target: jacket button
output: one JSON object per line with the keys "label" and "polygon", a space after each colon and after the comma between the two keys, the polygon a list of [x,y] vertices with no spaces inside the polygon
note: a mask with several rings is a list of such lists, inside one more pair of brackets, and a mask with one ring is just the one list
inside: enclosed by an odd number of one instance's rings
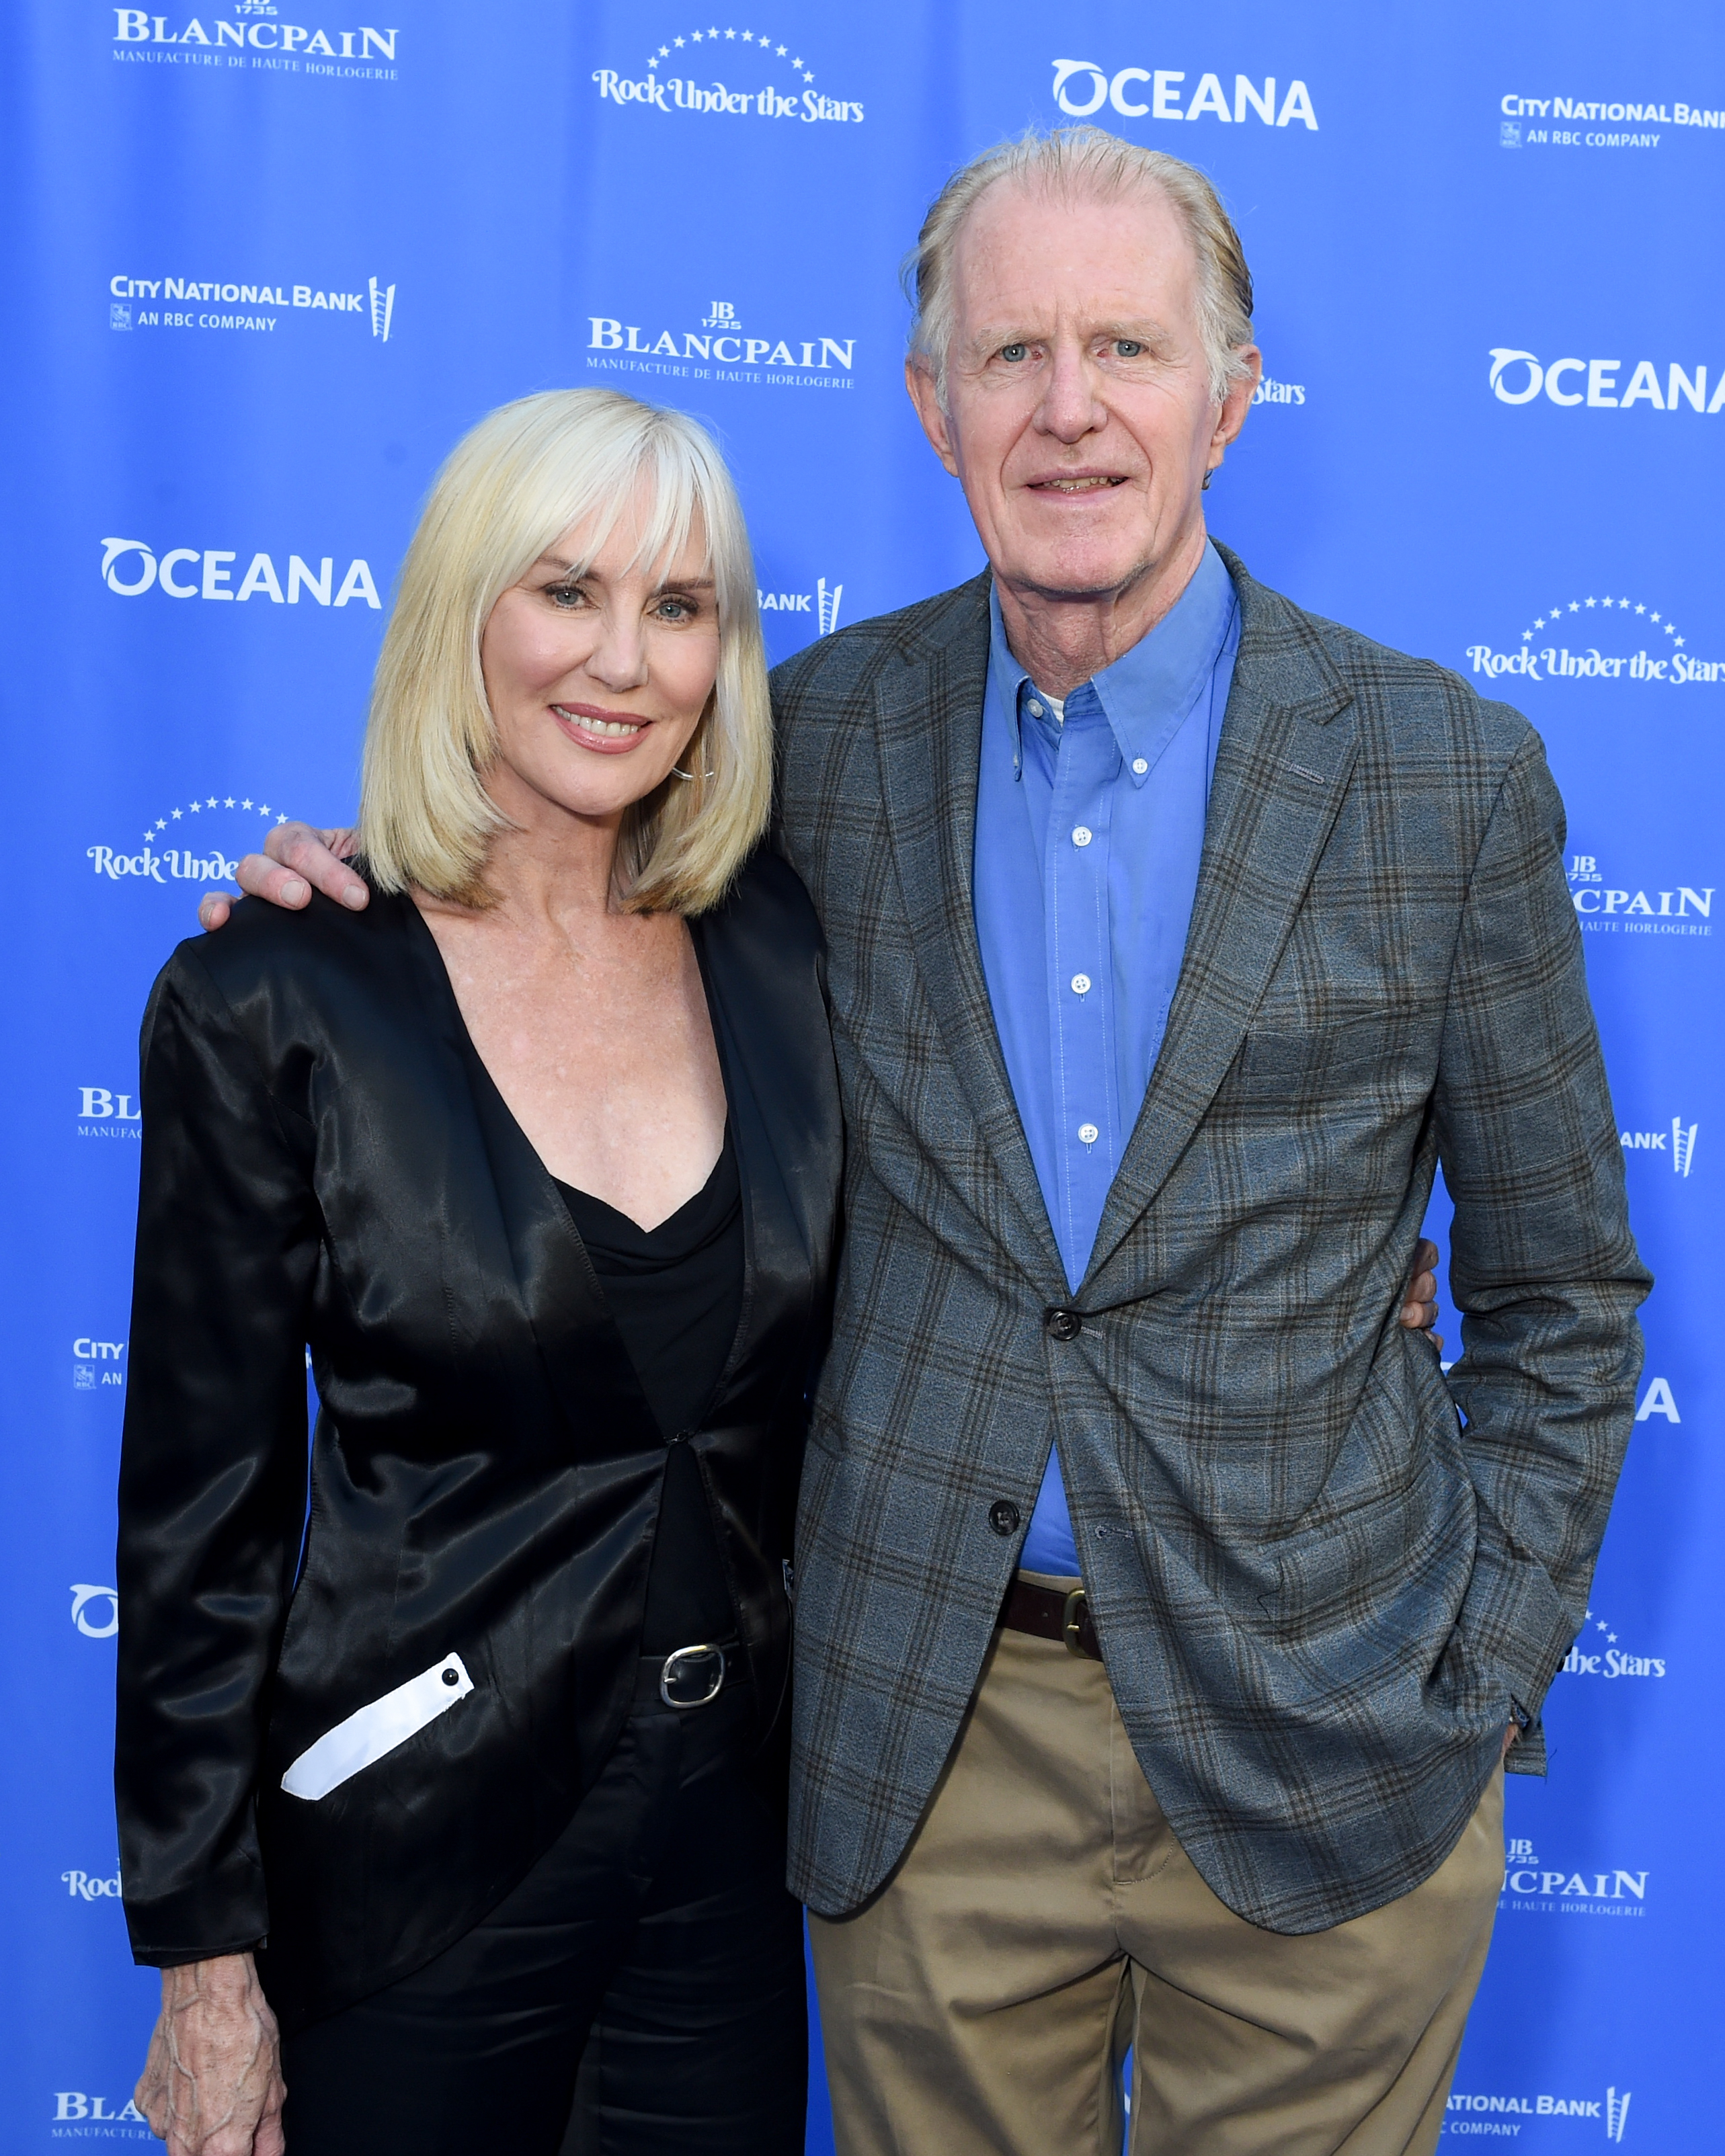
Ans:
{"label": "jacket button", "polygon": [[995,1532],[1003,1537],[1010,1537],[1017,1532],[1022,1520],[1018,1507],[1011,1501],[1002,1499],[995,1502],[990,1508],[989,1519],[991,1526]]}
{"label": "jacket button", "polygon": [[1082,1313],[1075,1310],[1062,1306],[1050,1306],[1045,1313],[1045,1329],[1051,1337],[1059,1342],[1068,1342],[1077,1337],[1082,1331],[1084,1321]]}
{"label": "jacket button", "polygon": [[441,1678],[444,1684],[448,1686],[453,1686],[460,1683],[459,1673],[453,1667],[445,1667],[441,1673]]}

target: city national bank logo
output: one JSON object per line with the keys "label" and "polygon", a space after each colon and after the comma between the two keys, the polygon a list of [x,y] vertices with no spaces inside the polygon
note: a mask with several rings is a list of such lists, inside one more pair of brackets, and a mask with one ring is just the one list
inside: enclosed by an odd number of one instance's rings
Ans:
{"label": "city national bank logo", "polygon": [[1451,2093],[1447,2102],[1444,2129],[1447,2134],[1511,2137],[1520,2133],[1522,2118],[1560,2118],[1603,2123],[1608,2141],[1622,2143],[1631,2100],[1630,2093],[1610,2087],[1598,2099],[1540,2093],[1532,2097]]}
{"label": "city national bank logo", "polygon": [[1470,644],[1465,651],[1472,672],[1496,679],[1509,675],[1535,680],[1627,680],[1654,686],[1725,684],[1725,660],[1705,658],[1693,652],[1668,611],[1620,593],[1572,597],[1548,605],[1520,633],[1519,649],[1499,650],[1485,643]]}
{"label": "city national bank logo", "polygon": [[775,122],[862,124],[866,116],[861,101],[828,95],[816,86],[816,71],[790,44],[751,29],[711,25],[673,36],[648,53],[640,77],[608,68],[595,69],[590,78],[601,100],[643,106],[667,114],[688,112]]}
{"label": "city national bank logo", "polygon": [[374,611],[382,608],[368,562],[352,557],[337,587],[334,579],[335,557],[317,557],[317,570],[297,553],[287,556],[286,578],[278,573],[272,554],[254,552],[243,575],[237,569],[239,551],[172,547],[158,555],[146,542],[111,536],[104,539],[100,572],[108,590],[125,598],[137,598],[152,590],[171,598],[241,602],[263,598],[275,604],[298,604],[306,593],[321,608],[339,609],[357,600]]}
{"label": "city national bank logo", "polygon": [[368,324],[373,339],[389,342],[397,286],[370,278],[363,292],[298,285],[228,282],[170,277],[136,278],[121,273],[110,278],[109,325],[116,332],[158,328],[274,332],[281,321],[296,313],[333,315]]}
{"label": "city national bank logo", "polygon": [[596,371],[667,375],[697,381],[723,381],[754,386],[849,389],[853,377],[855,338],[748,334],[732,301],[714,299],[699,319],[699,328],[677,330],[626,323],[620,317],[590,316],[587,367]]}
{"label": "city national bank logo", "polygon": [[131,2099],[72,2091],[55,2092],[50,2138],[59,2139],[87,2139],[98,2138],[145,2142],[156,2138]]}
{"label": "city national bank logo", "polygon": [[1711,937],[1710,916],[1716,887],[1677,885],[1664,891],[1611,886],[1597,856],[1579,854],[1570,858],[1566,872],[1573,904],[1585,932],[1665,936]]}
{"label": "city national bank logo", "polygon": [[[121,1367],[127,1344],[125,1341],[102,1341],[86,1335],[74,1340],[73,1389],[89,1392],[106,1388],[124,1389],[124,1375]],[[97,1094],[101,1089],[80,1089]]]}
{"label": "city national bank logo", "polygon": [[70,1589],[72,1598],[70,1619],[76,1630],[85,1637],[98,1640],[116,1637],[119,1625],[117,1589],[112,1587],[90,1584],[73,1584]]}
{"label": "city national bank logo", "polygon": [[1505,149],[1551,147],[1657,149],[1662,131],[1675,127],[1717,131],[1725,127],[1725,110],[1697,107],[1679,100],[1601,100],[1558,96],[1537,97],[1510,92],[1500,97],[1499,143]]}
{"label": "city national bank logo", "polygon": [[[1666,1657],[1630,1653],[1619,1644],[1619,1636],[1609,1622],[1589,1610],[1582,1629],[1559,1671],[1577,1676],[1615,1681],[1620,1679],[1664,1679],[1667,1671]],[[1650,1404],[1650,1398],[1636,1419],[1643,1419]],[[1669,1385],[1663,1387],[1669,1399]],[[1670,1419],[1676,1420],[1674,1409]],[[1664,1382],[1655,1380],[1655,1388]]]}
{"label": "city national bank logo", "polygon": [[1295,123],[1317,132],[1319,124],[1305,82],[1292,79],[1279,98],[1277,78],[1267,75],[1260,83],[1244,73],[1233,75],[1232,105],[1218,72],[1202,72],[1190,92],[1184,87],[1192,78],[1183,70],[1129,66],[1110,72],[1089,59],[1054,59],[1052,97],[1063,115],[1078,119],[1094,117],[1105,107],[1125,117],[1147,117],[1156,121],[1213,121],[1223,124],[1247,125],[1249,114],[1266,126],[1285,127]]}
{"label": "city national bank logo", "polygon": [[1499,1909],[1525,1915],[1580,1914],[1608,1917],[1639,1917],[1645,1913],[1650,1875],[1647,1870],[1584,1870],[1542,1864],[1530,1839],[1511,1839],[1507,1844]]}
{"label": "city national bank logo", "polygon": [[281,21],[275,5],[260,5],[258,0],[236,0],[237,21],[224,20],[210,12],[208,25],[201,16],[167,16],[127,8],[111,8],[115,62],[225,69],[239,69],[346,80],[395,81],[398,28],[363,25],[333,30]]}
{"label": "city national bank logo", "polygon": [[[1662,367],[1649,359],[1561,357],[1544,363],[1532,352],[1516,347],[1493,347],[1489,350],[1488,385],[1497,402],[1525,408],[1542,395],[1557,407],[1624,411],[1640,404],[1663,413],[1692,412],[1713,417],[1725,408],[1725,369],[1713,370],[1714,388],[1708,396],[1709,367],[1671,362]],[[1619,380],[1626,366],[1631,368],[1626,379]]]}
{"label": "city national bank logo", "polygon": [[757,589],[758,604],[762,613],[776,613],[808,617],[820,637],[829,635],[838,627],[843,585],[829,583],[822,576],[813,592],[774,592]]}
{"label": "city national bank logo", "polygon": [[1666,1157],[1674,1173],[1686,1179],[1692,1168],[1698,1135],[1698,1123],[1685,1125],[1681,1116],[1672,1118],[1668,1130],[1637,1131],[1624,1130],[1619,1136],[1620,1148],[1628,1152],[1656,1152]]}
{"label": "city national bank logo", "polygon": [[146,823],[142,849],[96,843],[83,850],[95,875],[111,883],[135,879],[162,886],[180,880],[198,885],[231,884],[237,876],[239,857],[260,847],[270,827],[287,822],[287,814],[256,797],[222,794],[193,798]]}

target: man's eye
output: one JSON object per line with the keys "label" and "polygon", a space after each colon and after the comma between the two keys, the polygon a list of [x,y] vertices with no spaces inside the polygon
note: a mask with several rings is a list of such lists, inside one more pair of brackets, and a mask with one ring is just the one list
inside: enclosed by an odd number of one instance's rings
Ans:
{"label": "man's eye", "polygon": [[1125,358],[1133,358],[1142,355],[1145,350],[1142,341],[1129,339],[1119,339],[1115,341],[1115,349],[1118,356]]}
{"label": "man's eye", "polygon": [[1027,346],[1022,343],[1012,343],[1002,348],[1000,355],[1006,361],[1015,363],[1022,360],[1027,356]]}

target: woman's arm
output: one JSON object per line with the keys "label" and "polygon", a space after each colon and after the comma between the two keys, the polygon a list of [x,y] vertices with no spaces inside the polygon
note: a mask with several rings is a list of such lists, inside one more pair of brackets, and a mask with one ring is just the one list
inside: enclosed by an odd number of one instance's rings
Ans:
{"label": "woman's arm", "polygon": [[[312,1129],[273,1100],[255,1054],[198,954],[183,946],[159,978],[143,1025],[142,1164],[128,1388],[119,1493],[119,1651],[116,1775],[126,1911],[136,1959],[166,1965],[244,1953],[266,1936],[270,1922],[254,1814],[268,1685],[301,1543],[307,1472],[305,1337],[321,1225],[310,1183]],[[247,995],[267,1007],[267,987]]]}

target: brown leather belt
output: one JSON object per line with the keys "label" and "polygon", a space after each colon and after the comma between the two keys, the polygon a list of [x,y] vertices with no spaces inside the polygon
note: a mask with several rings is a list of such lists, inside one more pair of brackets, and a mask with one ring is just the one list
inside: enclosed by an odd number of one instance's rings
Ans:
{"label": "brown leather belt", "polygon": [[1017,1576],[1006,1597],[1000,1621],[1005,1627],[1063,1644],[1074,1656],[1099,1661],[1104,1659],[1083,1587],[1067,1592],[1036,1584]]}

